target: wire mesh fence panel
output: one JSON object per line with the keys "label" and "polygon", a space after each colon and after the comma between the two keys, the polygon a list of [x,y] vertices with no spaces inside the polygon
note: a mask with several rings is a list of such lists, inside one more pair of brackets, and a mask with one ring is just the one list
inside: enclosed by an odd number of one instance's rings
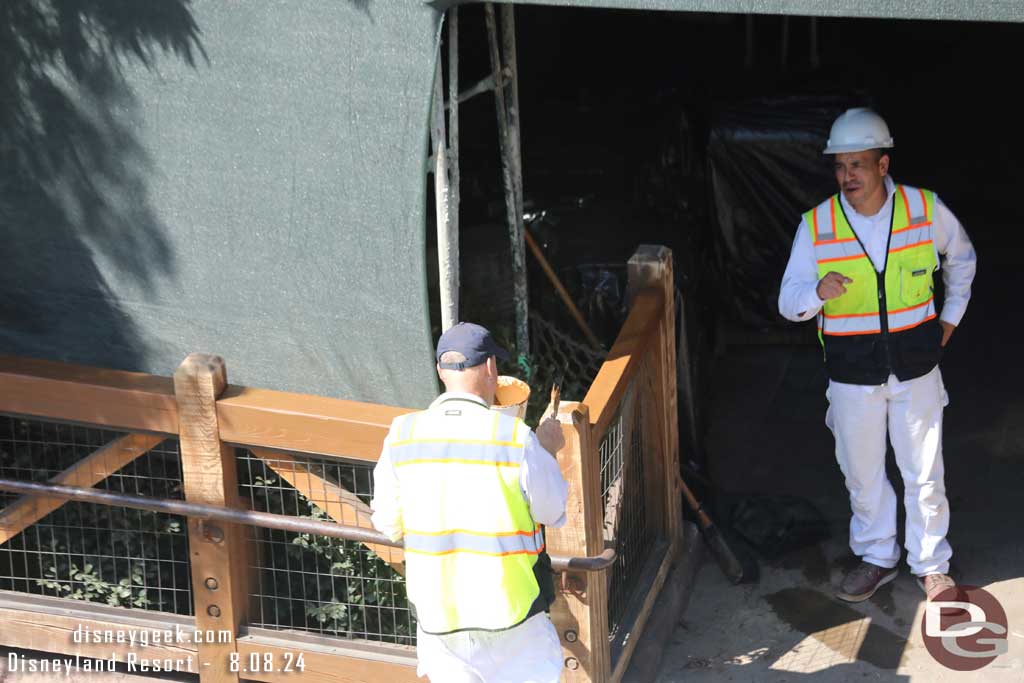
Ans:
{"label": "wire mesh fence panel", "polygon": [[[396,568],[400,563],[389,564],[370,548],[358,542],[310,534],[250,527],[250,537],[257,546],[253,625],[270,628],[301,630],[342,637],[406,645],[415,645],[415,621],[407,601],[404,578]],[[365,463],[261,451],[259,457],[247,449],[238,449],[239,480],[242,495],[256,511],[335,521],[350,525],[369,526],[369,505],[373,492],[372,466]]]}
{"label": "wire mesh fence panel", "polygon": [[614,543],[617,555],[616,562],[610,571],[608,601],[609,634],[612,641],[617,638],[624,616],[638,586],[638,580],[655,545],[656,535],[648,519],[649,515],[644,488],[644,435],[637,380],[633,379],[627,389],[616,414],[600,442],[601,486],[605,517],[605,541]]}
{"label": "wire mesh fence panel", "polygon": [[[32,511],[35,505],[15,494],[0,491],[0,502],[5,542],[0,544],[0,590],[54,596],[130,608],[164,611],[191,616],[192,612],[187,525],[182,516],[91,503],[55,501],[39,519]],[[142,448],[116,448],[127,437],[123,433],[89,427],[0,415],[0,477],[42,483],[68,470],[75,472],[79,484],[113,492],[182,500],[181,469],[177,440],[169,439],[140,455]]]}

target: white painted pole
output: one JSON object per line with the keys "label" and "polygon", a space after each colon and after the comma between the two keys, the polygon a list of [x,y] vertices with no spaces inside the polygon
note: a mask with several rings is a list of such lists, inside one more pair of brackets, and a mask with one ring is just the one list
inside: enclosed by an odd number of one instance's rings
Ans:
{"label": "white painted pole", "polygon": [[458,322],[459,265],[458,237],[457,230],[453,235],[450,218],[449,205],[449,184],[446,138],[445,134],[443,84],[440,45],[437,52],[431,116],[431,133],[434,164],[434,181],[436,213],[440,300],[441,306],[442,331],[446,330]]}

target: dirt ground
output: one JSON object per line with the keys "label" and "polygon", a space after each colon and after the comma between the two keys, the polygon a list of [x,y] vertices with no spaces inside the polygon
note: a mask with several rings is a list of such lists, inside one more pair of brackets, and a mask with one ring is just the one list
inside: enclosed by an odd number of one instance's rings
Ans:
{"label": "dirt ground", "polygon": [[[922,637],[923,595],[910,574],[904,554],[899,577],[866,602],[852,605],[836,600],[831,592],[854,560],[848,548],[849,502],[835,459],[832,438],[824,424],[826,383],[818,347],[734,346],[716,361],[710,423],[706,444],[716,484],[721,490],[719,510],[749,494],[790,494],[810,500],[828,520],[830,539],[762,564],[759,583],[732,587],[712,560],[704,559],[689,607],[676,626],[657,681],[794,681],[810,676],[823,681],[875,680],[896,681],[1024,681],[1024,532],[1020,524],[1021,487],[1024,482],[1024,363],[1019,354],[1021,321],[1013,315],[1012,291],[1003,284],[1013,281],[1013,250],[990,249],[978,240],[979,270],[969,313],[952,338],[941,367],[950,402],[944,416],[944,453],[947,493],[950,501],[954,575],[963,583],[982,587],[998,599],[1009,617],[1008,652],[978,672],[959,673],[943,667],[926,651]],[[888,471],[900,501],[902,488],[890,449]]]}

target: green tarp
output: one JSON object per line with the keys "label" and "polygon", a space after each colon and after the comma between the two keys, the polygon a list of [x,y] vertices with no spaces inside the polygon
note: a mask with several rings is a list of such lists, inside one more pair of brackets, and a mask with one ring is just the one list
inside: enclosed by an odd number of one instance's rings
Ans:
{"label": "green tarp", "polygon": [[[64,52],[49,65],[26,53],[4,83],[25,101],[2,98],[0,153],[5,154],[0,199],[5,248],[0,253],[0,352],[168,375],[193,350],[224,355],[231,382],[397,405],[420,406],[435,394],[426,290],[424,228],[428,108],[441,15],[418,0],[203,1],[151,0],[145,3],[55,2],[52,7],[65,12],[48,29],[12,12],[7,18],[18,40],[59,41]],[[92,48],[75,40],[97,26],[110,43]],[[29,9],[47,4],[9,0]]]}

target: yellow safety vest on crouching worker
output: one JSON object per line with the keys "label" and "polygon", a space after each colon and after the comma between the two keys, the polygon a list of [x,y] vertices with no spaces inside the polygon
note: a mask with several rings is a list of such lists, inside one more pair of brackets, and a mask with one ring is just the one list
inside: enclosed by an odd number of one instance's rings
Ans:
{"label": "yellow safety vest on crouching worker", "polygon": [[893,198],[887,259],[882,272],[878,272],[849,223],[838,195],[834,195],[803,216],[812,234],[819,279],[833,270],[853,279],[844,295],[826,301],[818,318],[819,336],[825,349],[828,374],[834,380],[862,384],[884,383],[891,371],[902,380],[925,374],[939,361],[941,332],[937,324],[932,275],[938,267],[932,236],[935,196],[933,192],[898,184]]}
{"label": "yellow safety vest on crouching worker", "polygon": [[533,568],[544,545],[541,528],[534,522],[519,483],[528,427],[517,418],[493,411],[467,399],[450,399],[424,411],[399,418],[390,436],[389,451],[398,482],[404,537],[408,595],[422,630],[439,635],[465,629],[501,630],[511,628],[538,611],[535,607],[540,590]]}

